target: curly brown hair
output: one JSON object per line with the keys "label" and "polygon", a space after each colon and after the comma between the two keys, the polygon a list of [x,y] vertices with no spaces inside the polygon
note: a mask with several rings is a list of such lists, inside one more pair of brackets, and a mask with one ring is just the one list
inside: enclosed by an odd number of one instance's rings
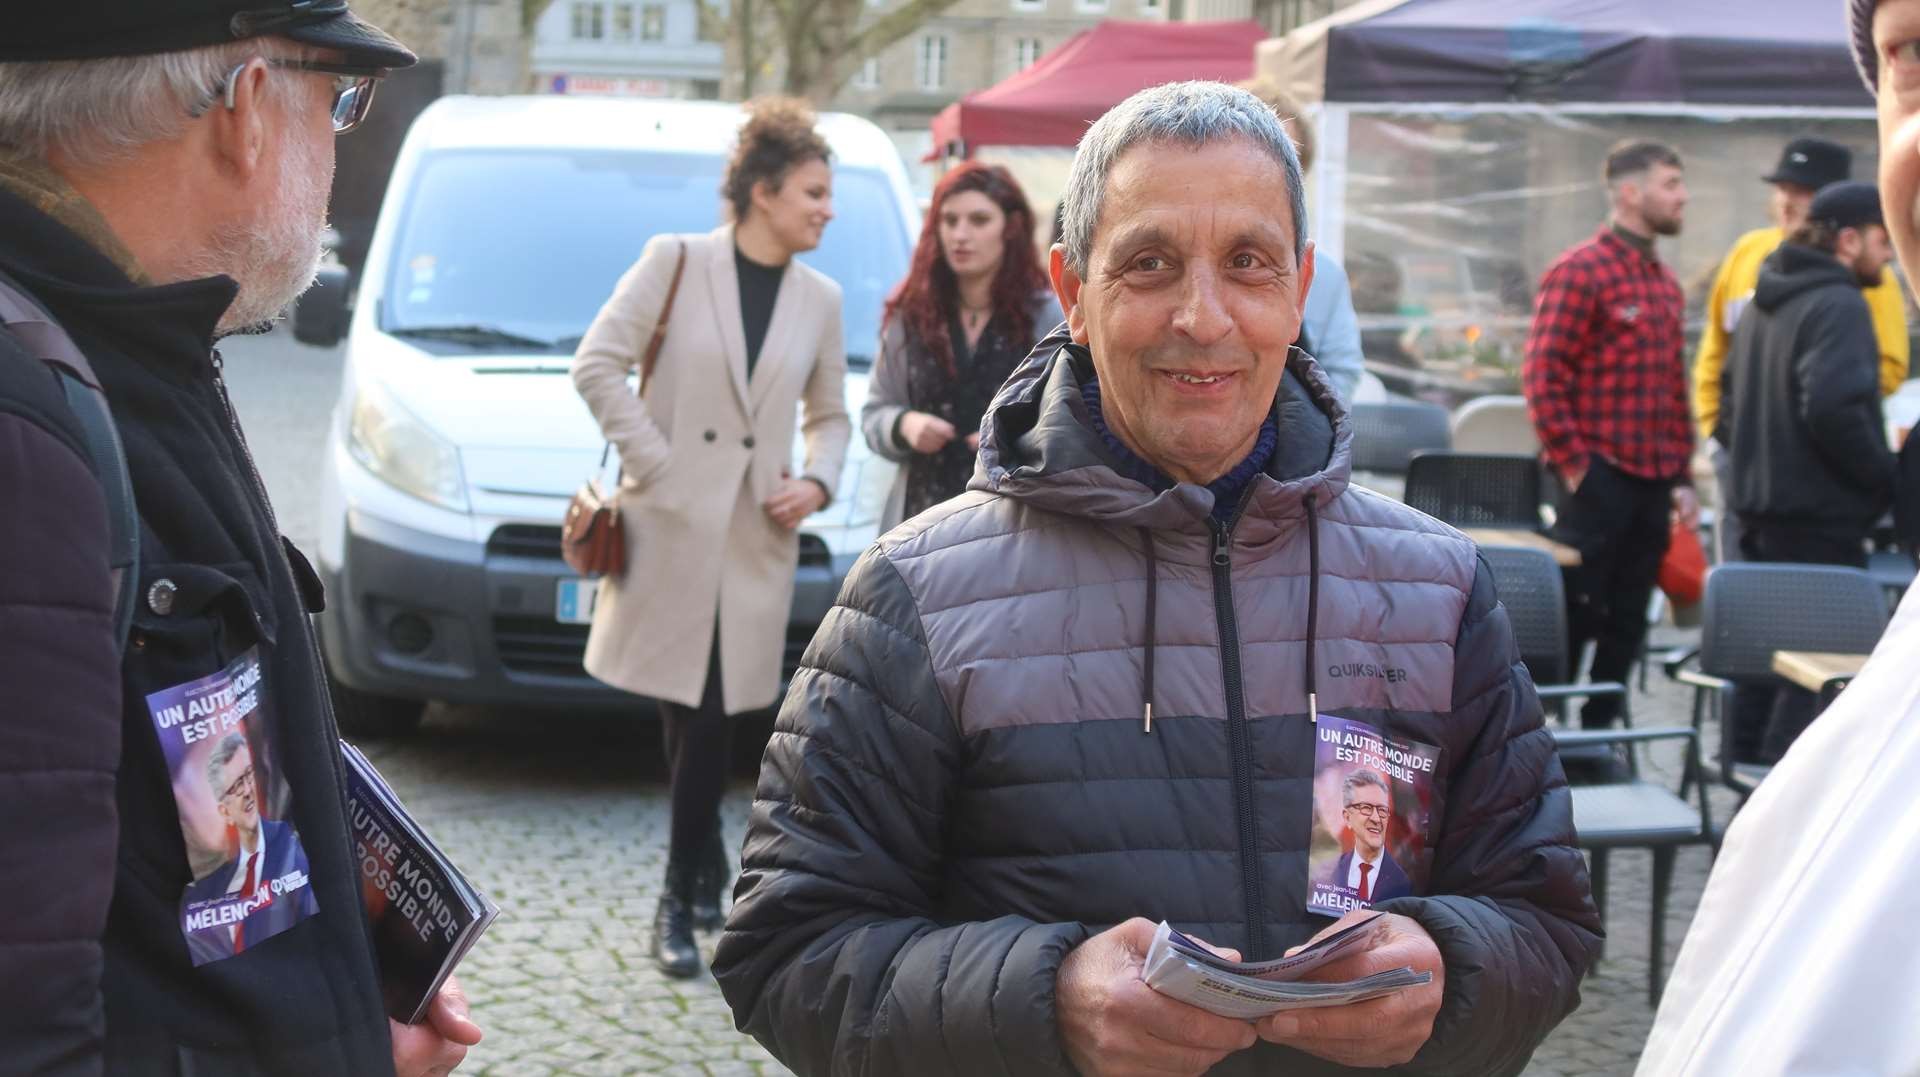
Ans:
{"label": "curly brown hair", "polygon": [[816,115],[804,100],[785,97],[759,97],[744,105],[748,114],[722,184],[722,194],[731,204],[736,222],[744,220],[751,206],[754,186],[763,181],[777,191],[792,168],[815,159],[831,164],[832,154],[826,139],[815,130]]}

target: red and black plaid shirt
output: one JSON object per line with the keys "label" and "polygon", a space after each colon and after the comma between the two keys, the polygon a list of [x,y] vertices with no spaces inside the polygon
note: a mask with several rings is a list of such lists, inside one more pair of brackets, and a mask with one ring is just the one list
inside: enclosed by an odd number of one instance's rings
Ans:
{"label": "red and black plaid shirt", "polygon": [[1687,479],[1693,443],[1683,352],[1683,293],[1670,268],[1603,227],[1592,239],[1565,252],[1542,278],[1523,366],[1523,383],[1529,411],[1548,462],[1562,474],[1583,470],[1596,455],[1626,473],[1653,480]]}

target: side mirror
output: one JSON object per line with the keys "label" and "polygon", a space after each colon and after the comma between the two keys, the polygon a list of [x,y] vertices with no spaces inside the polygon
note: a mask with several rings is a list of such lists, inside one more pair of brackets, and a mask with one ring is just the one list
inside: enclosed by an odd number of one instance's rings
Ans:
{"label": "side mirror", "polygon": [[293,315],[293,335],[300,343],[320,347],[334,347],[345,337],[349,319],[348,301],[350,274],[347,268],[337,263],[327,262],[320,267],[314,284],[296,300]]}

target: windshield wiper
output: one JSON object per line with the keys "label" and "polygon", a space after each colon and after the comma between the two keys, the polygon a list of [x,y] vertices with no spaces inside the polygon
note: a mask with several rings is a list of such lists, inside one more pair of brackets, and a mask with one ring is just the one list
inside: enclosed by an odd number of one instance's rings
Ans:
{"label": "windshield wiper", "polygon": [[503,347],[533,349],[548,352],[556,350],[556,342],[526,336],[493,326],[475,324],[470,325],[414,326],[392,329],[388,332],[397,337],[444,341],[476,347]]}

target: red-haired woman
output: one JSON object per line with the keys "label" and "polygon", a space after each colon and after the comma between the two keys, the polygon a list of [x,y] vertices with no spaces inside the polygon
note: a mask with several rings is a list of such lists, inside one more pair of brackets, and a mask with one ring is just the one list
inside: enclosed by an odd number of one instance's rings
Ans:
{"label": "red-haired woman", "polygon": [[955,167],[937,184],[909,273],[886,303],[880,350],[861,417],[864,438],[875,453],[901,464],[881,523],[884,530],[964,491],[973,471],[981,419],[995,392],[1035,343],[1061,321],[1060,310],[1033,247],[1034,218],[1022,190],[1004,168],[969,162]]}

